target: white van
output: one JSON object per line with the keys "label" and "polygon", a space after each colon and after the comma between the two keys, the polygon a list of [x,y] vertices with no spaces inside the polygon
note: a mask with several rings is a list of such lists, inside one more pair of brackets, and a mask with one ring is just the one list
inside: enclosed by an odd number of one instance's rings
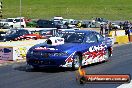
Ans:
{"label": "white van", "polygon": [[[23,28],[27,26],[26,25],[24,18],[7,18],[6,21],[10,27],[11,28],[21,28],[19,27]],[[20,21],[20,19],[21,19],[21,20]]]}
{"label": "white van", "polygon": [[63,17],[59,16],[56,16],[52,19],[55,21],[63,21]]}

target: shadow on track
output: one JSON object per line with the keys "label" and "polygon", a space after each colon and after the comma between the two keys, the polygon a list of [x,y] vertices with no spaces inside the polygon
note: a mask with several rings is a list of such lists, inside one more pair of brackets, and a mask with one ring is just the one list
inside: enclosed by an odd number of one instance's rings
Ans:
{"label": "shadow on track", "polygon": [[[32,69],[34,68],[25,64],[24,65],[20,64],[22,65],[17,65],[13,66],[14,70],[22,71],[29,72],[38,72],[51,73],[55,73],[64,72],[71,71],[75,71],[77,70],[73,70],[70,68],[44,68]],[[84,68],[85,70],[85,68],[94,66],[103,64],[104,63],[108,63],[109,61],[108,62],[104,61],[103,62],[95,63],[96,64],[91,64],[87,66],[83,66],[82,68]]]}
{"label": "shadow on track", "polygon": [[14,67],[15,70],[29,72],[38,72],[51,73],[57,73],[61,72],[72,71],[72,69],[68,68],[43,68],[35,69],[30,66],[26,65],[22,65],[20,66]]}

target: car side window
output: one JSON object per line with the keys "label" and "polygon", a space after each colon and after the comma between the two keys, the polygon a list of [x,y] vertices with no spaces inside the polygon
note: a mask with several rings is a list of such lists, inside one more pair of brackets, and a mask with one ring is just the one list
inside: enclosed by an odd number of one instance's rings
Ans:
{"label": "car side window", "polygon": [[27,31],[25,31],[24,34],[31,34]]}
{"label": "car side window", "polygon": [[19,35],[25,35],[26,31],[22,30],[20,30],[19,33]]}
{"label": "car side window", "polygon": [[104,40],[104,37],[102,35],[98,34],[96,34],[97,37],[99,42]]}
{"label": "car side window", "polygon": [[21,31],[18,31],[19,36],[20,35],[23,35],[23,31],[19,30]]}
{"label": "car side window", "polygon": [[89,34],[86,38],[86,43],[96,43],[97,41],[97,37],[93,34]]}

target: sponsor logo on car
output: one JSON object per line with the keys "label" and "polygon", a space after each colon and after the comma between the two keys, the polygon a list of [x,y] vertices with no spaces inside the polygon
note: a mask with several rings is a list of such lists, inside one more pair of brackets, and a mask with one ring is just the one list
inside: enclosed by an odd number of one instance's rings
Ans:
{"label": "sponsor logo on car", "polygon": [[57,50],[59,49],[52,48],[42,47],[38,47],[34,49],[37,50]]}

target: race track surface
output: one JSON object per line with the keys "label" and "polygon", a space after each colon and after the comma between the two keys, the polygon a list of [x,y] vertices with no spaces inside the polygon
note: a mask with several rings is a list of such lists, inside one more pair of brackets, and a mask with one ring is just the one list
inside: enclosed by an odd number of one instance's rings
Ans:
{"label": "race track surface", "polygon": [[[69,69],[61,69],[63,68],[57,69],[41,69],[36,71],[30,68],[26,65],[26,63],[16,63],[14,64],[5,66],[1,66],[0,69],[0,88],[116,88],[122,84],[89,84],[81,85],[77,84],[76,79],[76,71],[72,71]],[[128,74],[132,75],[132,44],[128,44],[126,45],[125,45],[114,47],[113,55],[108,62],[106,62],[99,64],[88,66],[83,68],[86,70],[87,74]]]}

